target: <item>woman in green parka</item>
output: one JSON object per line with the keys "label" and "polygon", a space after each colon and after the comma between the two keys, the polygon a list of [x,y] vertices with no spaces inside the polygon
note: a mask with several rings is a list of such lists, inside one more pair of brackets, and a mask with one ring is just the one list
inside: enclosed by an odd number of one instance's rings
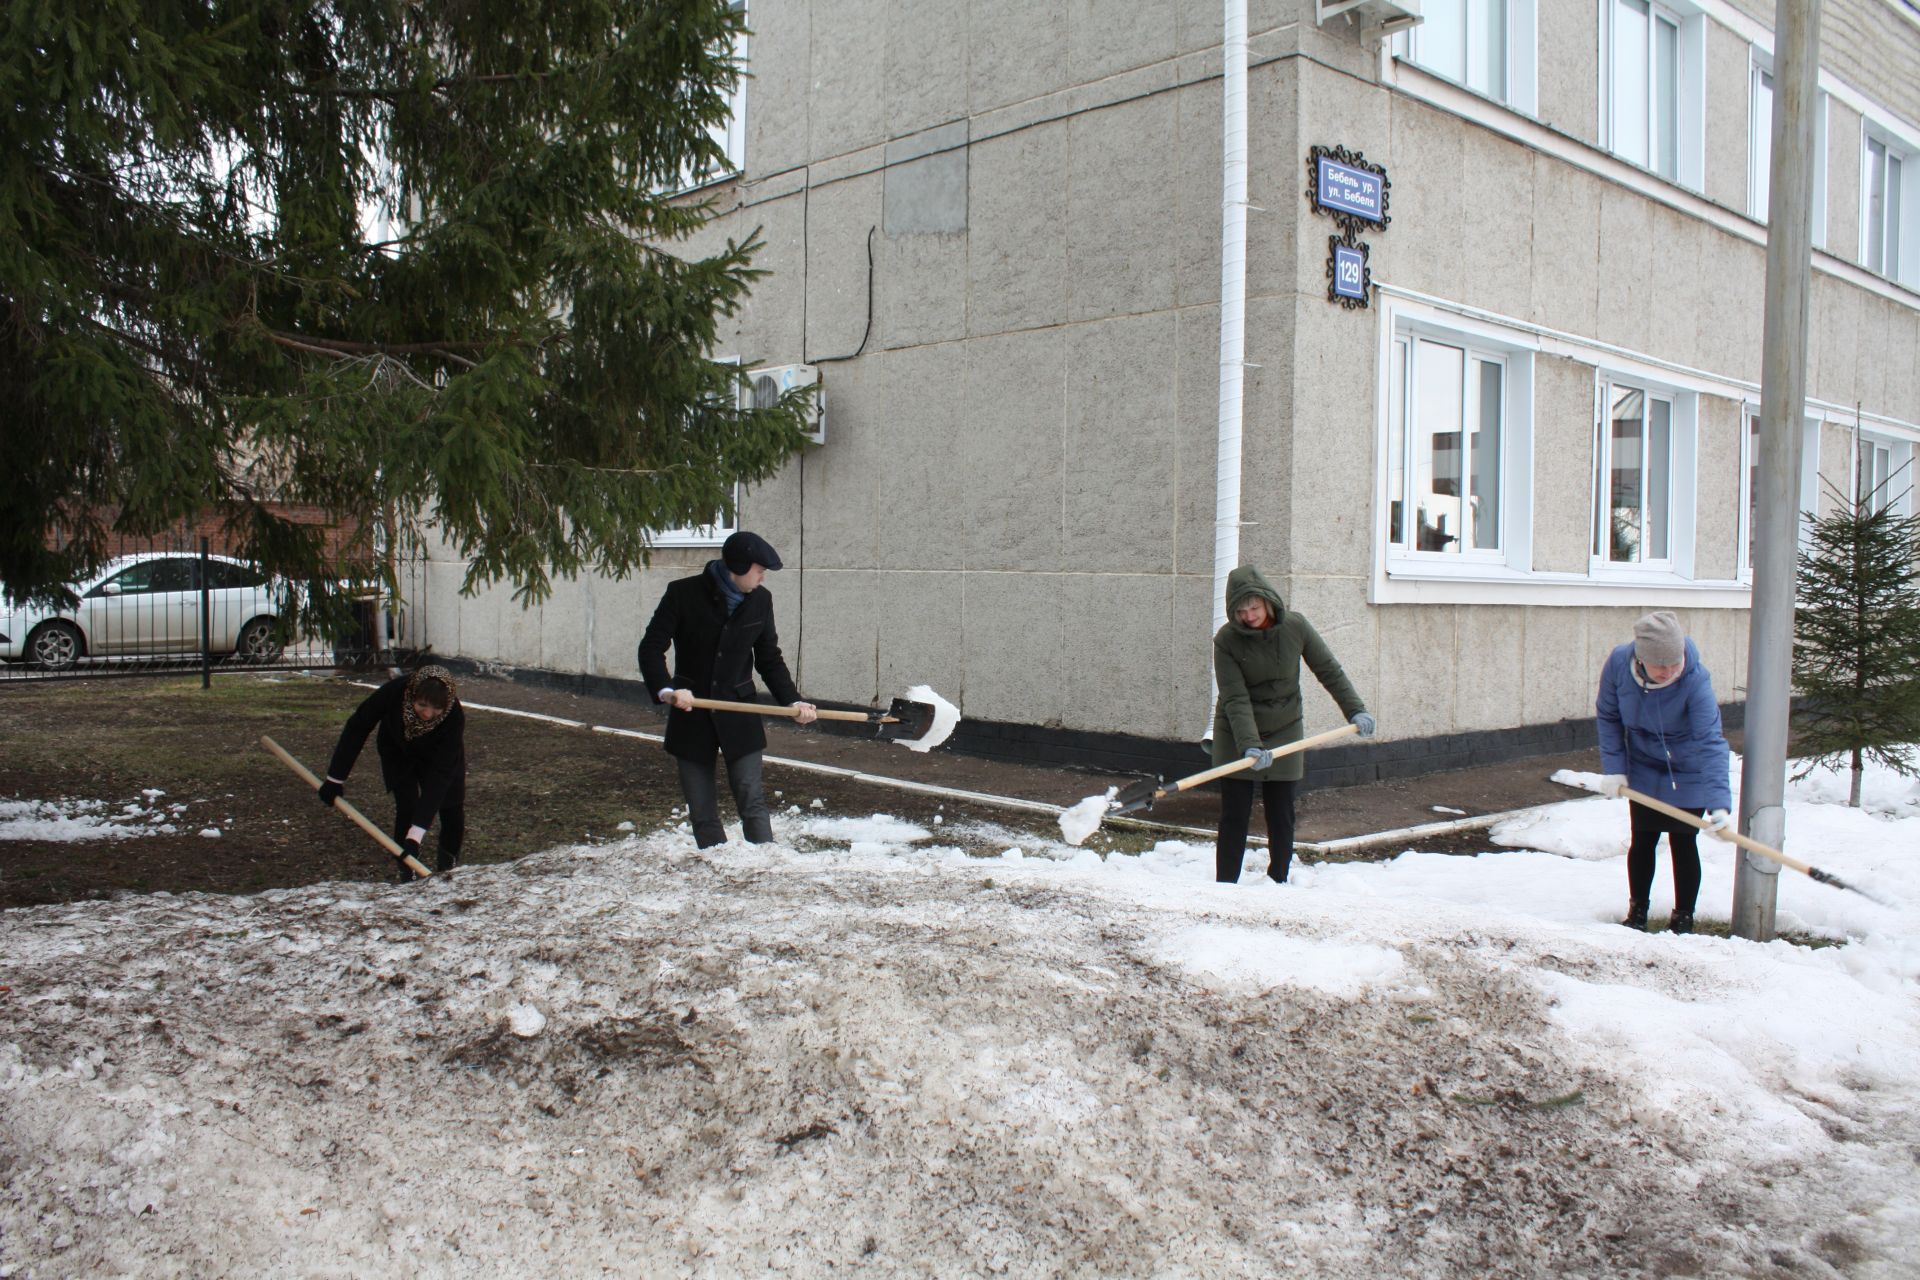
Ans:
{"label": "woman in green parka", "polygon": [[1229,573],[1227,589],[1228,622],[1214,636],[1214,661],[1218,694],[1212,737],[1212,759],[1216,767],[1249,756],[1256,762],[1251,769],[1221,779],[1222,807],[1216,845],[1216,880],[1234,884],[1240,878],[1256,783],[1260,786],[1269,834],[1269,877],[1278,884],[1286,882],[1293,850],[1295,788],[1305,769],[1301,753],[1274,759],[1271,750],[1302,738],[1300,666],[1303,659],[1346,718],[1365,736],[1373,734],[1376,724],[1328,646],[1301,614],[1287,611],[1280,596],[1253,566],[1241,566]]}

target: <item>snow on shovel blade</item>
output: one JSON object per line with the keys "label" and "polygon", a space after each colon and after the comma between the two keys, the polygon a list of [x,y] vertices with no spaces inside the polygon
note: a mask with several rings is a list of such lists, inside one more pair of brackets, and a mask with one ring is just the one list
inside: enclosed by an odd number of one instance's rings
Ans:
{"label": "snow on shovel blade", "polygon": [[1117,791],[1109,800],[1107,813],[1111,816],[1152,809],[1153,802],[1163,794],[1164,779],[1156,777],[1136,781]]}
{"label": "snow on shovel blade", "polygon": [[932,704],[896,697],[884,713],[875,711],[872,716],[878,727],[877,736],[882,740],[917,739],[925,736],[933,726],[936,709]]}

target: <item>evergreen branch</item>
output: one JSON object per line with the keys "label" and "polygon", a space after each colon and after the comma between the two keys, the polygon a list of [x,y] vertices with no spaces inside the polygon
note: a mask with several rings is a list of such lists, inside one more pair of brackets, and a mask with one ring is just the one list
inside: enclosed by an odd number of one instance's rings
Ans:
{"label": "evergreen branch", "polygon": [[379,343],[290,334],[279,330],[266,329],[267,336],[280,345],[313,353],[341,357],[418,355],[443,356],[472,367],[474,362],[460,357],[459,352],[476,352],[505,347],[535,347],[539,345],[516,339],[478,340],[446,340],[410,343]]}

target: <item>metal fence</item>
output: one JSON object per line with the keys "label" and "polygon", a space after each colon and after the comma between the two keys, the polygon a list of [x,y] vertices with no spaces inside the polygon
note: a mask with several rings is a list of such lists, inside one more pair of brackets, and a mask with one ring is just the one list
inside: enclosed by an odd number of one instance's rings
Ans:
{"label": "metal fence", "polygon": [[291,602],[303,594],[244,560],[210,552],[208,538],[182,535],[150,540],[143,550],[125,549],[89,578],[68,585],[77,601],[67,608],[0,598],[0,681],[132,675],[180,675],[200,671],[205,683],[218,673],[389,665],[404,660],[396,642],[405,628],[375,589],[353,590],[348,619],[325,629],[300,625]]}

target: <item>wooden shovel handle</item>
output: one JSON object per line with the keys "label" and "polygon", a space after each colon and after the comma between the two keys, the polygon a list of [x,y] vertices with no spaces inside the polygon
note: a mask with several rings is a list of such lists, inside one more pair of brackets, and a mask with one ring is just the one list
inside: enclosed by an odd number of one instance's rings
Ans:
{"label": "wooden shovel handle", "polygon": [[[332,805],[360,827],[392,855],[402,860],[417,877],[424,878],[431,874],[425,866],[410,855],[384,831],[374,824],[342,797],[336,797]],[[261,744],[317,791],[321,784],[321,780],[268,736],[262,735]]]}
{"label": "wooden shovel handle", "polygon": [[[1166,795],[1191,789],[1212,780],[1253,767],[1253,758],[1244,756],[1237,760],[1176,781],[1167,785],[1159,794]],[[1347,735],[1358,733],[1358,727],[1351,723],[1338,728],[1273,749],[1272,753],[1275,759],[1314,747]]]}
{"label": "wooden shovel handle", "polygon": [[[708,699],[694,697],[692,701],[694,708],[701,709],[793,718],[798,716],[798,710],[789,706]],[[855,721],[863,723],[898,723],[897,718],[890,716],[872,717],[868,713],[815,708],[816,718],[827,720]]]}
{"label": "wooden shovel handle", "polygon": [[[1808,864],[1800,862],[1777,850],[1736,831],[1728,831],[1725,838],[1742,848],[1804,874],[1813,875],[1813,868]],[[1631,801],[1660,812],[1705,831],[1711,831],[1712,827],[1705,819],[1626,787],[1621,794]]]}

